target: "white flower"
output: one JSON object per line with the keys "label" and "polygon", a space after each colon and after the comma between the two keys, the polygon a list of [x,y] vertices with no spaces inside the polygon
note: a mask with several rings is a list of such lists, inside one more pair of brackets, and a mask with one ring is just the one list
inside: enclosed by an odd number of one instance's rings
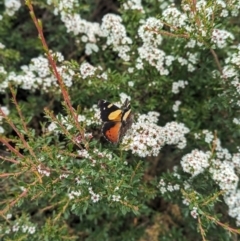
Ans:
{"label": "white flower", "polygon": [[28,228],[28,233],[33,234],[35,233],[36,229],[37,228],[33,226]]}
{"label": "white flower", "polygon": [[[133,73],[134,72],[134,68],[130,67],[129,66],[128,71],[129,73]],[[131,82],[132,82],[132,81],[131,80]]]}
{"label": "white flower", "polygon": [[124,60],[125,61],[129,61],[130,57],[129,53],[130,49],[129,45],[133,44],[132,43],[132,40],[128,37],[126,31],[125,26],[121,24],[122,20],[120,16],[113,14],[109,14],[111,13],[105,15],[102,19],[101,29],[104,36],[108,38],[106,43],[108,46],[111,45],[113,49],[113,51],[118,52],[118,56]]}
{"label": "white flower", "polygon": [[5,131],[1,125],[0,128],[0,134],[3,134]]}
{"label": "white flower", "polygon": [[235,173],[234,170],[234,166],[232,162],[228,161],[222,161],[218,159],[213,159],[211,168],[209,170],[212,175],[213,181],[214,179],[221,189],[222,190],[224,190],[227,194],[232,192],[235,191],[238,185],[239,178],[238,177]]}
{"label": "white flower", "polygon": [[234,39],[234,35],[230,33],[225,30],[214,29],[212,33],[212,42],[219,48],[224,48],[227,44],[227,40],[231,39],[232,40]]}
{"label": "white flower", "polygon": [[23,225],[22,228],[22,232],[25,233],[27,232],[29,227],[27,225]]}
{"label": "white flower", "polygon": [[91,196],[91,200],[95,203],[99,201],[100,199],[100,195],[98,194],[92,193]]}
{"label": "white flower", "polygon": [[21,6],[21,4],[20,0],[6,0],[4,1],[5,9],[6,9],[5,12],[7,15],[12,16],[13,16],[16,11],[18,11]]}
{"label": "white flower", "polygon": [[133,87],[134,86],[134,82],[133,81],[129,81],[128,84],[129,87]]}
{"label": "white flower", "polygon": [[163,145],[167,144],[171,145],[173,144],[178,146],[178,148],[184,148],[186,144],[186,139],[184,135],[189,132],[189,129],[184,126],[183,124],[174,122],[167,123],[165,127],[161,127],[155,124],[158,119],[159,113],[153,112],[149,112],[148,115],[139,115],[137,122],[133,123],[131,130],[128,131],[123,139],[122,143],[125,150],[131,150],[133,154],[136,154],[141,157],[152,156],[157,156],[159,153]]}
{"label": "white flower", "polygon": [[135,10],[145,13],[144,12],[144,10],[141,3],[141,0],[128,0],[124,3],[123,4],[123,8],[126,10],[130,10],[128,9]]}
{"label": "white flower", "polygon": [[182,202],[184,203],[182,204],[186,204],[184,205],[189,206],[189,204],[190,204],[188,199],[184,198]]}
{"label": "white flower", "polygon": [[119,202],[121,197],[119,196],[121,195],[112,195],[112,200],[116,202]]}
{"label": "white flower", "polygon": [[123,104],[126,100],[127,98],[130,102],[131,98],[131,97],[126,94],[122,92],[122,93],[119,94],[120,98],[120,102]]}
{"label": "white flower", "polygon": [[181,163],[183,170],[184,171],[188,173],[192,174],[193,177],[205,171],[206,168],[209,167],[209,160],[211,153],[209,152],[204,152],[200,150],[194,149],[191,153],[187,154],[182,158]]}
{"label": "white flower", "polygon": [[13,224],[12,230],[13,232],[17,232],[18,231],[20,227],[18,223],[14,225]]}
{"label": "white flower", "polygon": [[52,122],[48,127],[48,131],[52,132],[53,131],[57,128],[57,126],[55,122]]}
{"label": "white flower", "polygon": [[50,174],[50,170],[45,169],[47,168],[42,168],[40,164],[39,166],[38,164],[37,171],[41,174],[48,177],[49,175],[50,177],[51,172]]}
{"label": "white flower", "polygon": [[8,108],[4,106],[2,106],[0,107],[2,112],[6,115],[9,115],[10,112]]}
{"label": "white flower", "polygon": [[71,191],[71,192],[67,194],[69,198],[70,199],[74,199],[75,197],[79,197],[81,195],[81,191],[80,190],[78,191]]}
{"label": "white flower", "polygon": [[163,20],[167,22],[167,23],[176,27],[182,27],[186,25],[186,20],[188,19],[185,13],[180,12],[176,7],[172,6],[164,10],[162,14],[163,18]]}
{"label": "white flower", "polygon": [[172,83],[172,93],[177,94],[180,92],[179,89],[180,88],[185,88],[186,86],[187,84],[188,86],[188,81],[180,80]]}
{"label": "white flower", "polygon": [[190,212],[192,216],[192,217],[196,219],[198,215],[197,211],[197,207],[193,207],[192,211]]}
{"label": "white flower", "polygon": [[[0,49],[4,49],[5,47],[5,45],[0,42]],[[0,70],[0,72],[1,72],[1,71]]]}
{"label": "white flower", "polygon": [[177,101],[179,100],[175,101],[175,103],[172,108],[174,112],[178,112],[180,104],[181,104],[181,101]]}

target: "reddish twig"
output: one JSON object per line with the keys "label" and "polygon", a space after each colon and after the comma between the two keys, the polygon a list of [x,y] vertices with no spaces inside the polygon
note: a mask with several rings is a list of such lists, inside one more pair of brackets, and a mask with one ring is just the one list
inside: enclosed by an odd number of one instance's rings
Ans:
{"label": "reddish twig", "polygon": [[0,137],[0,142],[4,144],[10,151],[20,158],[22,158],[23,160],[24,157],[21,153],[10,144],[6,137]]}
{"label": "reddish twig", "polygon": [[[2,110],[0,107],[0,114],[7,122],[12,128],[16,133],[22,142],[23,146],[27,149],[32,156],[33,157],[37,160],[36,156],[32,149],[28,143],[25,139],[23,135],[20,133],[18,129],[12,121]],[[19,152],[13,147],[8,148],[15,153]],[[0,138],[0,141],[5,144],[3,138]],[[20,156],[23,158],[23,155]],[[13,150],[14,148],[14,152]]]}
{"label": "reddish twig", "polygon": [[30,11],[30,14],[35,25],[38,31],[39,37],[42,43],[43,47],[46,52],[47,57],[50,64],[52,68],[53,72],[53,73],[57,79],[65,102],[70,111],[71,114],[75,121],[75,123],[78,129],[83,137],[83,141],[84,139],[84,132],[82,128],[80,126],[78,122],[78,118],[71,104],[70,98],[67,91],[61,76],[58,71],[57,68],[56,63],[53,58],[50,52],[47,44],[42,30],[42,26],[40,22],[36,17],[31,0],[26,0],[26,4],[28,7]]}
{"label": "reddish twig", "polygon": [[14,105],[15,105],[20,118],[22,124],[25,132],[27,135],[28,131],[25,120],[23,116],[20,108],[18,103],[16,99],[16,95],[12,87],[10,85],[10,90],[12,94],[13,100]]}
{"label": "reddish twig", "polygon": [[6,161],[17,164],[20,162],[16,160],[15,159],[4,156],[0,156],[0,160],[1,159],[5,161]]}

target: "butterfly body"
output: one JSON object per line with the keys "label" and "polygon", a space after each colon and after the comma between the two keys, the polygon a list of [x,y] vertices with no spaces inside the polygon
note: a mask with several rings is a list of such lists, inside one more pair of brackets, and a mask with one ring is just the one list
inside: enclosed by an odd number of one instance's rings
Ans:
{"label": "butterfly body", "polygon": [[100,109],[100,116],[103,122],[103,126],[102,131],[105,138],[112,143],[118,143],[120,140],[131,126],[133,122],[133,116],[131,112],[131,107],[129,102],[127,98],[125,102],[120,108],[117,106],[107,101],[103,100],[99,100],[98,105]]}

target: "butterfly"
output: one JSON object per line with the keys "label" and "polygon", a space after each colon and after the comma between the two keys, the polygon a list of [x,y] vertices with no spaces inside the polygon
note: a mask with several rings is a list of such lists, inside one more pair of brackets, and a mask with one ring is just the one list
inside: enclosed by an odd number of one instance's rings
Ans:
{"label": "butterfly", "polygon": [[117,106],[107,101],[103,100],[99,100],[98,105],[100,109],[100,115],[101,119],[104,123],[103,122],[102,132],[104,136],[108,141],[112,143],[117,144],[125,134],[130,127],[131,129],[131,126],[133,122],[133,116],[131,112],[131,107],[128,99],[126,99],[124,103],[120,108]]}

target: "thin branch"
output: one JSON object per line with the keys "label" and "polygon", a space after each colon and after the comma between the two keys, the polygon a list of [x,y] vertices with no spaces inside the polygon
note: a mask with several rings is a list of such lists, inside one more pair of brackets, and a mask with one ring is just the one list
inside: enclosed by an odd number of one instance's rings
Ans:
{"label": "thin branch", "polygon": [[[2,110],[0,107],[0,114],[7,122],[12,128],[16,133],[22,142],[23,145],[35,159],[36,160],[37,160],[36,156],[33,150],[25,139],[24,137],[12,121]],[[1,137],[0,140],[1,142]],[[15,147],[14,149],[16,150]],[[15,154],[15,151],[14,152]]]}
{"label": "thin branch", "polygon": [[47,115],[51,117],[51,119],[57,123],[58,123],[58,124],[61,128],[61,129],[66,136],[71,138],[68,138],[76,145],[81,149],[82,149],[82,146],[77,143],[77,141],[73,138],[72,137],[72,136],[62,123],[52,114],[52,112],[45,108],[46,109],[44,109]]}
{"label": "thin branch", "polygon": [[206,234],[202,226],[201,219],[198,215],[198,225],[202,238],[203,241],[207,241],[206,240],[205,238]]}
{"label": "thin branch", "polygon": [[8,205],[7,206],[5,209],[1,210],[0,209],[0,214],[1,216],[8,212],[10,208],[14,206],[19,200],[27,195],[28,191],[28,189],[25,190],[14,200]]}
{"label": "thin branch", "polygon": [[235,233],[240,234],[240,230],[239,229],[235,229],[230,227],[226,224],[222,223],[215,218],[210,216],[206,214],[203,215],[206,217],[206,218],[211,220],[215,223],[219,225],[225,229],[232,233]]}
{"label": "thin branch", "polygon": [[0,142],[4,144],[10,151],[20,158],[23,159],[24,157],[21,153],[10,144],[6,137],[0,137]]}
{"label": "thin branch", "polygon": [[26,122],[23,116],[19,105],[16,99],[16,95],[12,87],[10,85],[10,90],[12,94],[13,100],[14,105],[15,105],[20,118],[22,124],[26,134],[28,133],[28,128],[27,130]]}
{"label": "thin branch", "polygon": [[5,161],[11,162],[12,163],[19,164],[19,161],[15,160],[15,159],[3,156],[0,156],[0,160],[1,159]]}
{"label": "thin branch", "polygon": [[222,75],[223,75],[222,68],[220,62],[216,53],[212,48],[210,48],[210,52],[211,52],[213,56],[219,71],[221,74]]}
{"label": "thin branch", "polygon": [[58,71],[57,68],[56,63],[53,58],[50,52],[43,33],[42,28],[41,22],[37,19],[35,14],[33,6],[31,2],[31,0],[26,0],[26,4],[28,7],[30,11],[30,15],[38,31],[39,37],[42,43],[43,47],[46,52],[48,60],[52,68],[53,72],[53,73],[57,79],[65,102],[70,111],[71,114],[75,121],[75,123],[78,129],[83,137],[83,141],[84,139],[84,131],[80,126],[79,124],[77,115],[73,108],[71,104],[70,98],[67,91],[64,83],[61,76]]}
{"label": "thin branch", "polygon": [[162,30],[157,30],[153,28],[145,27],[145,30],[153,32],[157,34],[168,35],[166,36],[176,37],[187,38],[187,40],[190,36],[187,34],[178,34],[170,33],[166,31]]}

